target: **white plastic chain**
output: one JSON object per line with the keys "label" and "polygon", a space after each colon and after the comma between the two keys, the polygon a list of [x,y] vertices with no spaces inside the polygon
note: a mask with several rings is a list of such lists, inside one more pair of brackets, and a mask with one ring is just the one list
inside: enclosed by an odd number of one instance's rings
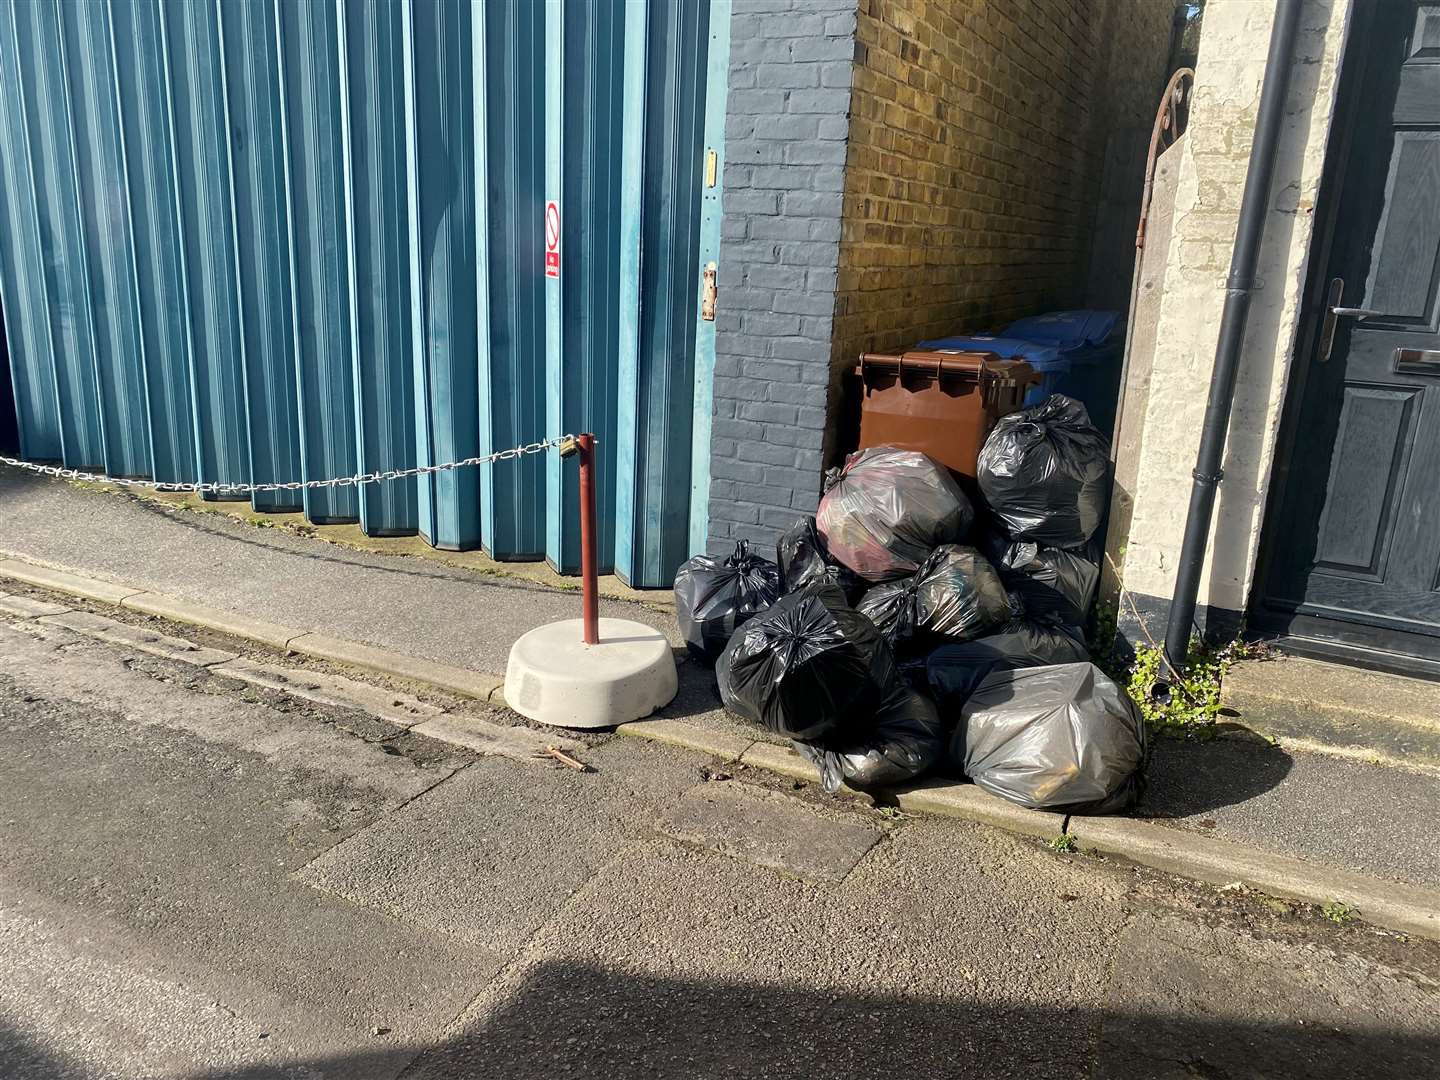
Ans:
{"label": "white plastic chain", "polygon": [[321,488],[342,488],[432,474],[485,464],[515,459],[551,449],[572,446],[576,436],[568,434],[487,454],[441,464],[371,472],[320,480],[246,484],[217,482],[169,483],[146,479],[113,477],[61,466],[37,464],[1,455],[0,463],[58,478],[109,484],[129,488],[143,488],[170,493],[195,493],[221,496]]}

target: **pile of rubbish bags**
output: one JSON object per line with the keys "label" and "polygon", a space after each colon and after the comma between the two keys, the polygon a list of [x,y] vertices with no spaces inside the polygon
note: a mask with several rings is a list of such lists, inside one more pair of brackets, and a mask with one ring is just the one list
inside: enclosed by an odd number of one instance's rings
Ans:
{"label": "pile of rubbish bags", "polygon": [[753,554],[743,542],[729,558],[697,557],[682,567],[675,584],[678,617],[692,654],[714,665],[720,695],[728,712],[786,738],[816,767],[824,790],[887,788],[914,782],[933,770],[966,776],[989,792],[1031,808],[1067,813],[1116,813],[1131,807],[1142,789],[1146,742],[1143,720],[1125,691],[1091,663],[1083,632],[1099,579],[1097,544],[1108,495],[1108,445],[1078,401],[1055,394],[1039,404],[999,419],[980,452],[976,477],[982,500],[974,505],[947,469],[920,453],[881,446],[858,452],[830,475],[816,515],[797,520],[779,539],[775,563]]}

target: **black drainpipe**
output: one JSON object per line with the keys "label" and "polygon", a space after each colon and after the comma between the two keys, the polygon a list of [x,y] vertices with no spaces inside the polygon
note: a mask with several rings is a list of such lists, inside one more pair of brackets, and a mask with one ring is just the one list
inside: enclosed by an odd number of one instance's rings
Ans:
{"label": "black drainpipe", "polygon": [[1184,670],[1217,488],[1223,477],[1222,464],[1241,352],[1263,232],[1294,51],[1302,0],[1278,0],[1233,251],[1209,394],[1193,478],[1193,484],[1164,645],[1165,658],[1173,675]]}

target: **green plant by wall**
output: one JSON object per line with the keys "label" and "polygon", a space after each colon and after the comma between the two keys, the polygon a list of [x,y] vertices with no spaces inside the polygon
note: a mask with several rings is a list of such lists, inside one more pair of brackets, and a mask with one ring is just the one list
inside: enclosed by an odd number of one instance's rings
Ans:
{"label": "green plant by wall", "polygon": [[[1219,647],[1205,646],[1197,636],[1191,640],[1187,661],[1179,679],[1171,672],[1160,649],[1147,645],[1136,645],[1134,661],[1128,672],[1128,690],[1148,724],[1159,731],[1205,739],[1212,735],[1221,707],[1221,685],[1226,672],[1236,661],[1261,655],[1264,647],[1236,640]],[[1159,682],[1169,686],[1169,699],[1157,700],[1151,692]]]}

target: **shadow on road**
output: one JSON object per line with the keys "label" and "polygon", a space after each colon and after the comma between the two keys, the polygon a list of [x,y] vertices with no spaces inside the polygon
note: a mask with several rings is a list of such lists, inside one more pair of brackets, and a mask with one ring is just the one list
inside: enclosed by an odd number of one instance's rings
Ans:
{"label": "shadow on road", "polygon": [[[907,1080],[965,1077],[1089,1077],[1125,1080],[1160,1077],[1412,1078],[1431,1074],[1440,1051],[1440,1035],[1380,1029],[1360,1018],[1349,1028],[1286,1015],[1227,1021],[1223,1001],[1210,1013],[1168,1009],[1163,1000],[1145,1014],[1060,1005],[972,1003],[962,981],[951,1000],[873,993],[826,994],[743,983],[716,984],[643,976],[572,961],[539,964],[498,1010],[439,1044],[195,1072],[187,1080],[265,1080],[319,1076],[349,1080],[400,1075],[405,1080],[584,1077],[611,1080],[792,1077],[883,1078],[901,1073]],[[101,1075],[0,1025],[0,1060],[13,1080]]]}

